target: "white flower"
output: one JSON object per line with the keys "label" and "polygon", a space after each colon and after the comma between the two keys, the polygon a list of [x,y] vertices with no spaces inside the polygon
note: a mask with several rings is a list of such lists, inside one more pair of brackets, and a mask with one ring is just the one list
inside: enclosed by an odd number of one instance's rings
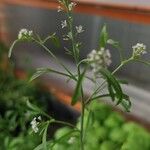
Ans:
{"label": "white flower", "polygon": [[63,11],[63,8],[60,6],[58,6],[58,8],[57,12],[59,12]]}
{"label": "white flower", "polygon": [[33,31],[29,31],[28,29],[22,29],[19,31],[18,38],[19,39],[21,40],[22,38],[22,40],[29,39],[33,36]]}
{"label": "white flower", "polygon": [[40,120],[42,120],[41,116],[38,116],[38,120],[42,121]]}
{"label": "white flower", "polygon": [[67,35],[63,35],[63,39],[64,41],[68,41],[68,40],[72,39],[72,33],[70,32],[69,31]]}
{"label": "white flower", "polygon": [[136,45],[132,46],[133,52],[133,56],[136,57],[147,53],[146,50],[146,46],[142,43],[137,43]]}
{"label": "white flower", "polygon": [[76,3],[75,2],[71,2],[68,6],[69,11],[71,11],[76,5]]}
{"label": "white flower", "polygon": [[98,51],[94,50],[93,50],[88,54],[88,58],[87,58],[89,62],[90,63],[92,68],[93,68],[94,73],[96,73],[102,68],[107,68],[111,63],[111,55],[108,49],[104,50],[106,49],[102,48]]}
{"label": "white flower", "polygon": [[84,26],[78,25],[80,26],[76,26],[77,33],[81,33],[84,32],[83,27]]}
{"label": "white flower", "polygon": [[60,22],[62,23],[61,24],[62,28],[68,27],[67,26],[67,21],[65,20]]}
{"label": "white flower", "polygon": [[41,121],[41,117],[40,115],[37,119],[35,116],[31,122],[31,126],[34,132],[37,133],[39,131],[38,124],[39,126],[39,122],[37,120]]}

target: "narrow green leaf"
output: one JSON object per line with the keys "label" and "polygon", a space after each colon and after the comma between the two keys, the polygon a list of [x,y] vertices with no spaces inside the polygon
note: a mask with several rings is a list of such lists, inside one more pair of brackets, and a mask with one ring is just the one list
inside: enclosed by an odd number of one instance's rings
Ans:
{"label": "narrow green leaf", "polygon": [[69,137],[72,133],[76,132],[76,130],[72,130],[63,135],[59,138],[53,141],[52,145],[50,146],[51,150],[56,144],[61,142],[63,140]]}
{"label": "narrow green leaf", "polygon": [[8,57],[10,58],[11,57],[14,46],[17,44],[18,40],[18,39],[14,41],[11,46],[8,53]]}
{"label": "narrow green leaf", "polygon": [[49,125],[49,123],[48,121],[45,127],[45,128],[42,139],[43,150],[48,150],[47,147],[47,141],[46,143],[47,137],[47,133]]}
{"label": "narrow green leaf", "polygon": [[[122,101],[122,98],[123,94],[122,89],[119,83],[115,77],[110,73],[112,72],[109,72],[109,71],[105,69],[101,69],[100,72],[106,79],[107,81],[111,86],[111,88],[113,88],[115,92],[116,96],[118,100],[117,105]],[[111,91],[112,93],[112,90]]]}
{"label": "narrow green leaf", "polygon": [[17,143],[22,143],[23,141],[23,139],[22,139],[18,137],[19,138],[15,138],[12,140],[11,141],[9,145],[10,148],[13,149],[15,148],[13,147],[17,147],[15,146],[19,144]]}
{"label": "narrow green leaf", "polygon": [[49,69],[47,68],[37,68],[36,72],[32,75],[29,81],[30,82],[31,82],[42,75],[49,72]]}
{"label": "narrow green leaf", "polygon": [[78,67],[82,64],[87,64],[88,63],[88,59],[83,59],[80,61],[79,62],[77,65]]}
{"label": "narrow green leaf", "polygon": [[51,38],[52,43],[58,48],[60,47],[60,42],[59,38],[55,35],[54,34]]}
{"label": "narrow green leaf", "polygon": [[82,82],[84,77],[84,75],[86,71],[86,68],[80,76],[79,76],[76,86],[75,91],[72,98],[71,105],[75,105],[79,99],[79,98],[81,95]]}
{"label": "narrow green leaf", "polygon": [[36,112],[40,112],[40,109],[36,106],[30,103],[28,99],[27,102],[27,106],[32,110]]}
{"label": "narrow green leaf", "polygon": [[40,47],[42,47],[54,58],[56,62],[62,66],[70,75],[74,80],[76,80],[76,76],[74,76],[68,68],[57,58],[51,50],[42,43],[39,42],[39,41],[35,41],[40,45],[42,46]]}
{"label": "narrow green leaf", "polygon": [[120,48],[119,42],[115,41],[111,39],[108,39],[107,43],[115,47],[116,48]]}
{"label": "narrow green leaf", "polygon": [[42,150],[43,148],[42,144],[39,145],[32,150]]}
{"label": "narrow green leaf", "polygon": [[71,56],[73,56],[73,52],[67,48],[65,46],[64,48],[66,52],[66,54],[67,54]]}
{"label": "narrow green leaf", "polygon": [[58,48],[60,47],[60,41],[58,37],[57,38],[56,33],[53,34],[45,38],[42,43],[44,44],[45,43],[50,39],[51,41],[54,45],[55,46]]}
{"label": "narrow green leaf", "polygon": [[106,25],[104,25],[101,31],[100,35],[99,48],[99,49],[106,46],[106,45],[108,38],[107,28]]}
{"label": "narrow green leaf", "polygon": [[89,109],[88,116],[86,123],[85,133],[85,135],[87,130],[88,132],[88,127],[89,129],[90,125],[91,127],[94,121],[94,114],[91,109],[90,111]]}
{"label": "narrow green leaf", "polygon": [[[34,148],[33,150],[43,150],[43,143],[41,143],[41,144]],[[52,142],[52,140],[45,142],[47,143],[47,147],[49,147]]]}
{"label": "narrow green leaf", "polygon": [[127,110],[125,111],[130,112],[130,109],[132,104],[129,96],[125,94],[124,93],[123,98],[125,101],[123,101],[122,106]]}
{"label": "narrow green leaf", "polygon": [[30,82],[34,80],[42,75],[46,73],[51,73],[49,72],[53,73],[58,74],[62,76],[68,77],[69,79],[70,81],[70,79],[75,80],[71,75],[66,73],[62,72],[49,68],[37,68],[36,72],[32,75],[29,81]]}
{"label": "narrow green leaf", "polygon": [[33,111],[37,113],[35,114],[40,114],[50,119],[52,119],[52,117],[47,114],[46,113],[36,106],[30,103],[28,99],[27,101],[27,106]]}
{"label": "narrow green leaf", "polygon": [[111,84],[110,83],[109,81],[108,86],[108,90],[113,102],[115,101],[115,94]]}
{"label": "narrow green leaf", "polygon": [[101,95],[96,96],[92,98],[91,97],[91,101],[99,99],[106,97],[110,97],[110,94],[103,94]]}
{"label": "narrow green leaf", "polygon": [[130,97],[127,95],[123,93],[122,100],[120,103],[125,110],[125,111],[130,112],[131,104]]}

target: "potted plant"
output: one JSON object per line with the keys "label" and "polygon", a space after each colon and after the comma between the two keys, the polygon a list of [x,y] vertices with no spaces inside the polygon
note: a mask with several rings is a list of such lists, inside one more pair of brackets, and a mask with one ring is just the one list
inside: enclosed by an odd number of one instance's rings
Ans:
{"label": "potted plant", "polygon": [[[101,31],[98,47],[90,52],[86,59],[80,60],[80,48],[82,44],[78,39],[80,35],[85,29],[81,25],[74,27],[73,24],[73,10],[76,5],[77,4],[68,0],[59,0],[60,5],[57,12],[62,12],[62,11],[66,13],[66,20],[61,22],[62,29],[67,28],[67,33],[63,36],[63,40],[67,41],[71,44],[71,48],[64,48],[67,53],[71,56],[75,63],[76,67],[76,74],[72,73],[57,57],[52,50],[47,47],[45,44],[49,39],[57,48],[60,44],[59,41],[59,37],[57,37],[56,33],[49,35],[44,39],[32,31],[26,30],[28,29],[23,29],[19,32],[18,37],[14,42],[10,48],[9,57],[11,56],[12,50],[18,42],[34,42],[48,52],[51,57],[57,63],[64,69],[64,72],[60,72],[60,71],[53,68],[37,68],[37,71],[33,75],[30,80],[31,81],[42,75],[46,73],[54,73],[68,78],[68,81],[73,80],[76,84],[72,98],[71,105],[75,105],[80,99],[81,105],[81,114],[79,124],[76,126],[67,122],[55,119],[47,114],[41,109],[35,105],[27,101],[27,105],[32,113],[36,115],[31,122],[31,125],[34,132],[42,134],[42,143],[35,149],[42,149],[46,150],[49,149],[53,149],[55,144],[63,139],[67,136],[71,138],[70,140],[73,144],[70,149],[79,149],[84,150],[88,149],[86,143],[86,139],[87,127],[89,122],[92,118],[91,111],[92,113],[92,108],[90,104],[99,99],[108,97],[117,105],[121,105],[126,111],[130,111],[131,104],[130,97],[125,94],[121,86],[122,84],[126,84],[126,82],[118,79],[115,74],[126,65],[133,62],[139,62],[150,66],[150,63],[143,60],[141,56],[146,53],[146,46],[142,43],[138,43],[132,47],[132,55],[128,58],[123,56],[119,43],[111,39],[107,31],[106,25],[104,25]],[[47,137],[48,129],[52,124],[62,124],[70,127],[69,131],[64,135],[60,136],[57,140],[53,140],[47,141]],[[110,45],[114,47],[118,50],[120,57],[120,64],[112,71],[109,70],[108,67],[111,63],[111,56],[110,52],[107,48],[107,45]],[[89,97],[86,97],[83,87],[83,83],[85,78],[89,79],[94,85],[92,93]],[[87,74],[90,68],[92,68],[93,75],[91,79]],[[103,79],[102,83],[99,83],[99,78]],[[104,88],[107,89],[104,93],[102,92]],[[97,114],[97,115],[101,117],[101,114]],[[92,122],[95,123],[95,118]],[[73,137],[79,137],[77,138],[72,138]],[[78,143],[76,145],[73,143]],[[100,149],[105,149],[101,147]]]}

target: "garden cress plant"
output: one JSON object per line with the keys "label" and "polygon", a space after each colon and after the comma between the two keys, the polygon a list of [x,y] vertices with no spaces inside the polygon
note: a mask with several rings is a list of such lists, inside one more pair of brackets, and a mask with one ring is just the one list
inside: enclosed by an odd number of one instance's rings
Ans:
{"label": "garden cress plant", "polygon": [[[76,7],[76,3],[69,0],[59,0],[60,5],[58,9],[58,13],[65,12],[66,14],[66,20],[61,21],[60,26],[61,24],[62,31],[65,27],[67,29],[67,33],[63,35],[62,39],[66,41],[70,44],[71,42],[71,48],[64,48],[67,54],[69,54],[73,59],[75,63],[76,67],[76,72],[74,75],[69,68],[63,64],[59,58],[55,55],[53,51],[47,47],[45,43],[49,40],[57,47],[60,47],[60,42],[55,32],[43,39],[38,35],[34,32],[27,29],[23,29],[19,32],[18,37],[14,42],[10,48],[9,57],[11,57],[12,50],[17,43],[22,42],[31,42],[35,43],[41,47],[48,52],[55,62],[61,66],[64,70],[64,72],[59,71],[52,68],[37,68],[37,71],[33,75],[30,80],[31,81],[42,75],[46,73],[55,73],[66,77],[70,80],[73,80],[76,84],[73,96],[72,97],[71,105],[75,105],[80,99],[81,105],[81,124],[77,127],[69,123],[57,120],[48,115],[36,106],[27,101],[27,105],[31,111],[36,112],[36,115],[31,122],[31,125],[35,133],[38,134],[38,133],[43,134],[42,144],[38,146],[34,149],[45,149],[43,150],[53,149],[53,146],[59,141],[47,141],[47,137],[48,127],[52,124],[62,124],[71,127],[72,130],[65,136],[70,136],[70,143],[74,140],[72,134],[79,134],[80,138],[80,149],[85,150],[84,139],[86,135],[86,128],[85,123],[89,123],[85,118],[85,110],[89,111],[89,115],[88,118],[90,119],[91,115],[90,114],[91,110],[89,104],[93,101],[101,98],[110,97],[113,102],[117,105],[121,105],[126,111],[130,111],[131,104],[129,96],[125,94],[120,84],[124,84],[125,82],[118,79],[115,75],[116,72],[129,63],[134,62],[140,62],[150,66],[150,63],[143,60],[141,56],[146,53],[146,47],[143,43],[138,43],[134,46],[132,48],[133,53],[129,58],[125,58],[122,53],[119,43],[111,39],[108,35],[106,25],[104,25],[101,31],[98,47],[91,51],[88,55],[86,59],[81,60],[80,55],[80,48],[82,44],[78,39],[79,35],[84,33],[85,28],[80,25],[74,27],[73,9]],[[112,63],[110,51],[107,49],[107,45],[110,45],[118,50],[120,58],[120,63],[117,68],[112,71],[112,72],[108,70],[108,66]],[[87,98],[84,91],[83,84],[85,78],[89,79],[95,86],[92,94]],[[87,74],[90,68],[92,68],[93,76],[91,79]],[[98,79],[100,78],[104,79],[102,83],[97,84]],[[103,94],[102,90],[107,87],[107,92]],[[60,137],[60,139],[64,137]]]}

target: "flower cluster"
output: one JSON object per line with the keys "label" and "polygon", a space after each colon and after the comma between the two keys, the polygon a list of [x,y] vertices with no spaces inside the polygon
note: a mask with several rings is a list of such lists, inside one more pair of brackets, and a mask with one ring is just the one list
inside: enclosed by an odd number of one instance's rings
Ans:
{"label": "flower cluster", "polygon": [[[73,9],[76,5],[76,3],[74,2],[70,2],[67,6],[68,11],[72,11]],[[62,10],[64,9],[60,6],[58,6],[58,12],[64,11]],[[65,2],[64,2],[60,0],[58,2],[62,5],[66,5]]]}
{"label": "flower cluster", "polygon": [[35,116],[31,122],[31,125],[34,132],[37,133],[39,130],[38,126],[40,122],[38,121],[41,121],[41,117],[40,115],[37,119]]}
{"label": "flower cluster", "polygon": [[88,55],[88,59],[87,59],[91,65],[92,69],[93,67],[93,72],[96,73],[102,68],[107,68],[107,65],[108,67],[111,63],[111,55],[108,49],[104,50],[106,49],[102,48],[98,51],[94,50],[92,50]]}
{"label": "flower cluster", "polygon": [[81,33],[84,32],[83,27],[84,26],[78,25],[80,26],[76,26],[77,33]]}
{"label": "flower cluster", "polygon": [[28,29],[22,29],[19,31],[18,38],[20,40],[27,40],[31,39],[33,35],[33,31],[29,31]]}
{"label": "flower cluster", "polygon": [[73,9],[76,5],[76,3],[75,2],[71,2],[68,6],[69,11],[72,11]]}
{"label": "flower cluster", "polygon": [[66,41],[72,39],[72,33],[70,32],[69,31],[67,35],[63,35],[63,40]]}
{"label": "flower cluster", "polygon": [[[73,38],[72,32],[68,32],[68,34],[67,35],[63,35],[63,40],[67,41],[72,39],[72,36]],[[80,24],[79,26],[76,26],[76,32],[79,34],[83,32],[84,32],[83,28]],[[67,25],[66,19],[65,21],[62,21],[61,24],[62,28],[65,28]]]}
{"label": "flower cluster", "polygon": [[137,43],[136,45],[132,46],[133,52],[133,57],[138,57],[142,55],[147,53],[146,50],[146,46],[142,43]]}
{"label": "flower cluster", "polygon": [[61,24],[62,28],[68,27],[67,26],[67,21],[65,20],[60,22],[62,23]]}

